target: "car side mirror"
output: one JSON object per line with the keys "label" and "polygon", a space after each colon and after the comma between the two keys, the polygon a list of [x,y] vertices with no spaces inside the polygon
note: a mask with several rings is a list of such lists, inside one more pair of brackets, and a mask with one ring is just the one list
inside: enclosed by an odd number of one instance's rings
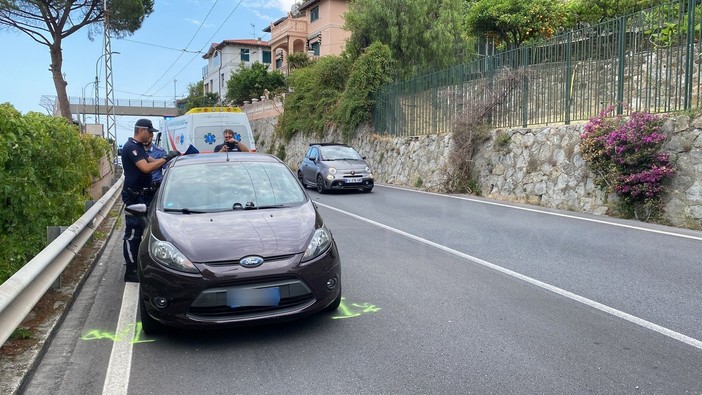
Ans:
{"label": "car side mirror", "polygon": [[366,156],[362,156],[362,159],[365,160],[366,160]]}
{"label": "car side mirror", "polygon": [[145,203],[139,203],[137,204],[133,204],[126,207],[125,210],[126,211],[130,214],[136,216],[146,216],[148,209]]}

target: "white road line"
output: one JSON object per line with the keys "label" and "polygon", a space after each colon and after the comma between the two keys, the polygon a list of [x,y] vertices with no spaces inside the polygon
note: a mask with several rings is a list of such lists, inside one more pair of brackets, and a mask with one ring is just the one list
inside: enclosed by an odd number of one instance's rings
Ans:
{"label": "white road line", "polygon": [[694,347],[698,349],[702,350],[702,341],[698,340],[653,323],[581,296],[521,274],[486,261],[461,252],[397,229],[349,212],[344,211],[322,203],[314,202],[318,205],[349,216],[381,228],[401,235],[408,238],[433,247],[468,260],[547,290],[617,317],[628,321],[645,328],[656,332]]}
{"label": "white road line", "polygon": [[572,219],[615,226],[643,231],[677,237],[685,238],[702,241],[702,237],[698,236],[688,235],[672,232],[641,227],[633,225],[623,224],[604,220],[588,218],[561,213],[550,212],[532,208],[516,206],[504,203],[494,202],[482,200],[461,196],[449,195],[431,192],[408,189],[394,186],[384,185],[375,185],[377,186],[405,191],[428,194],[430,195],[469,201],[477,203],[485,204],[526,211]]}
{"label": "white road line", "polygon": [[130,375],[133,345],[131,340],[134,338],[138,289],[139,283],[126,282],[123,294],[122,302],[116,331],[120,336],[121,341],[114,341],[108,366],[102,393],[105,394],[116,395],[127,394]]}

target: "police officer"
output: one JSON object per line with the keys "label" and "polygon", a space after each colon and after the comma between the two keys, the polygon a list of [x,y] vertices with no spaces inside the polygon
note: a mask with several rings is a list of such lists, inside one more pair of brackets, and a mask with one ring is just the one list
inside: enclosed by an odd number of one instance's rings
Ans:
{"label": "police officer", "polygon": [[[129,138],[122,148],[122,162],[125,179],[122,194],[123,203],[128,206],[133,204],[146,203],[145,193],[150,190],[152,182],[152,172],[161,168],[166,162],[181,154],[177,151],[170,151],[164,158],[154,159],[148,156],[144,146],[153,132],[157,131],[153,126],[151,121],[147,119],[140,119],[135,124],[133,137]],[[126,267],[124,278],[125,282],[138,282],[136,259],[144,228],[143,220],[127,213],[125,217],[125,232],[123,244],[123,250]]]}

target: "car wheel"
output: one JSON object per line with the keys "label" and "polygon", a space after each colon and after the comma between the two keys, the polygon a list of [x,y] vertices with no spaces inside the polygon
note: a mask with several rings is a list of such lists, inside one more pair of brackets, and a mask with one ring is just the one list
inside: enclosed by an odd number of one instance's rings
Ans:
{"label": "car wheel", "polygon": [[365,188],[361,190],[365,193],[368,193],[372,191],[373,188],[371,187],[369,188]]}
{"label": "car wheel", "polygon": [[148,314],[143,297],[140,297],[139,303],[141,319],[141,324],[143,332],[148,335],[156,335],[164,332],[165,330],[164,325],[157,321]]}
{"label": "car wheel", "polygon": [[326,187],[325,187],[323,179],[321,175],[318,175],[317,177],[316,188],[318,193],[323,194],[327,192],[327,191]]}
{"label": "car wheel", "polygon": [[335,300],[328,306],[323,310],[326,312],[331,312],[337,310],[341,303],[342,297],[342,293],[340,288],[339,293],[339,294]]}
{"label": "car wheel", "polygon": [[307,186],[304,180],[302,172],[299,169],[297,173],[298,179],[300,183],[303,187],[305,189],[307,189]]}

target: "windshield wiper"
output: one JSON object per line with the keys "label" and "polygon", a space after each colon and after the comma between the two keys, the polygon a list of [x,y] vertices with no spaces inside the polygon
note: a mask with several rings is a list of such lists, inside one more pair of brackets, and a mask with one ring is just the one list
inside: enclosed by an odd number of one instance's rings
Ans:
{"label": "windshield wiper", "polygon": [[274,205],[254,206],[248,206],[248,205],[244,208],[245,210],[260,209],[269,209],[286,208],[291,206],[283,204],[279,204],[278,205]]}
{"label": "windshield wiper", "polygon": [[196,214],[207,213],[207,211],[191,210],[187,208],[165,208],[164,211],[167,212],[179,212],[185,214]]}

